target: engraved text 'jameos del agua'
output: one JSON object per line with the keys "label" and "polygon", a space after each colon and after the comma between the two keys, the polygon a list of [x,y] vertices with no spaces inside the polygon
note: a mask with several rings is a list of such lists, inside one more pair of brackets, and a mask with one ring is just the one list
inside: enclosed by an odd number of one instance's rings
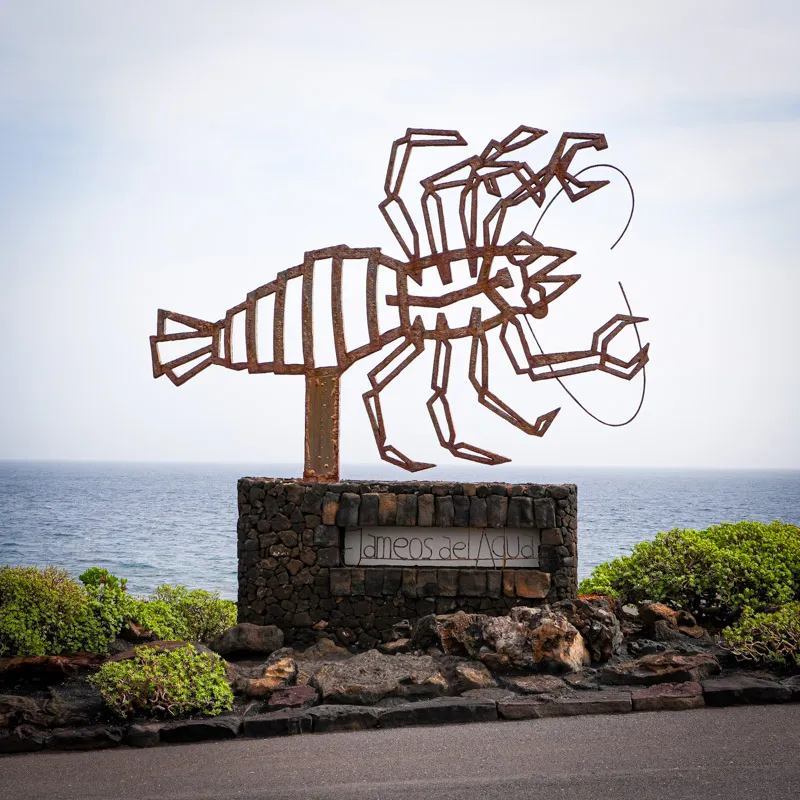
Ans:
{"label": "engraved text 'jameos del agua'", "polygon": [[[256,373],[305,375],[305,481],[336,482],[339,476],[339,400],[341,375],[355,362],[385,350],[387,355],[368,373],[369,386],[362,396],[381,458],[414,473],[434,465],[407,457],[396,445],[381,406],[381,392],[431,344],[434,358],[427,407],[439,444],[454,456],[493,466],[509,459],[458,438],[448,400],[452,343],[462,338],[470,344],[469,380],[480,404],[529,435],[544,436],[560,409],[555,407],[529,422],[490,389],[489,347],[502,349],[516,373],[533,381],[557,380],[572,397],[562,380],[574,374],[597,371],[628,381],[645,369],[649,346],[639,339],[638,324],[647,320],[633,314],[623,290],[625,309],[587,334],[584,349],[545,353],[533,326],[550,312],[550,305],[581,277],[562,270],[575,251],[545,244],[536,238],[536,229],[504,231],[510,210],[532,204],[540,209],[538,221],[562,192],[573,203],[608,185],[610,181],[585,177],[588,170],[604,168],[626,176],[610,164],[595,164],[573,172],[571,164],[579,151],[607,149],[603,133],[564,133],[542,168],[536,169],[514,156],[546,134],[543,130],[522,125],[503,139],[490,141],[480,153],[458,161],[421,181],[421,192],[413,205],[404,198],[404,181],[410,158],[417,148],[463,146],[467,141],[455,130],[409,128],[392,146],[380,209],[404,256],[393,258],[377,247],[357,248],[341,245],[306,252],[303,263],[280,272],[275,279],[255,289],[215,323],[161,309],[151,345],[154,377],[165,375],[178,386],[212,365]],[[364,282],[356,291],[349,282],[347,297],[361,296],[366,307],[366,324],[360,340],[347,341],[343,285],[360,264]],[[296,313],[302,340],[302,358],[288,358],[291,342],[285,341],[285,323]],[[615,337],[631,325],[639,347],[628,359],[612,352]],[[487,300],[493,309],[488,313],[475,306],[462,325],[446,315],[456,303]],[[316,327],[321,307],[331,312],[326,331]],[[444,201],[455,201],[457,223],[448,222]],[[424,231],[418,227],[411,212],[418,201]],[[456,275],[468,276],[465,287],[450,289]],[[423,323],[422,309],[434,310],[435,323]],[[424,294],[433,280],[443,291]],[[297,309],[288,302],[294,293],[301,298]],[[234,331],[244,331],[241,350]],[[379,284],[392,287],[387,293],[379,293]],[[322,358],[322,349],[331,349],[331,357]]]}
{"label": "engraved text 'jameos del agua'", "polygon": [[539,531],[522,529],[456,528],[433,529],[430,533],[413,528],[396,528],[392,531],[379,527],[349,529],[345,532],[343,559],[346,566],[392,565],[406,565],[497,567],[538,567]]}

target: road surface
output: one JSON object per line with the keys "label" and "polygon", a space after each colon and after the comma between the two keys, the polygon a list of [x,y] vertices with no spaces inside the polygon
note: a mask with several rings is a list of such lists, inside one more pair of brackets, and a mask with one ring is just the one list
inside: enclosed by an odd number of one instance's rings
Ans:
{"label": "road surface", "polygon": [[142,750],[124,748],[84,753],[42,753],[0,758],[0,797],[4,800],[156,800],[204,800],[280,798],[291,800],[375,799],[410,800],[511,800],[518,798],[590,800],[739,800],[797,800],[800,796],[800,704],[536,720],[300,736],[164,747]]}

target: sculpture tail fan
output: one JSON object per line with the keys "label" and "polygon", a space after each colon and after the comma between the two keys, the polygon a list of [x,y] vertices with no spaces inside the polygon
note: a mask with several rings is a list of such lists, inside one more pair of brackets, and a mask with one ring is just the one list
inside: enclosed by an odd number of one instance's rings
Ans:
{"label": "sculpture tail fan", "polygon": [[[175,386],[181,385],[213,363],[219,363],[220,341],[223,322],[210,322],[160,309],[158,313],[157,334],[150,337],[153,374],[155,378],[166,375]],[[169,360],[164,360],[160,347],[169,348],[170,356]],[[168,322],[179,329],[171,333],[167,331]],[[176,355],[176,348],[180,348],[183,352]]]}

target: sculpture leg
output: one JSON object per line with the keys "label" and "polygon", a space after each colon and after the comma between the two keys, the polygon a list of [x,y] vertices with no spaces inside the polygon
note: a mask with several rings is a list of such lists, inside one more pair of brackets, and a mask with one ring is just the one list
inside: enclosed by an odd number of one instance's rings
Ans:
{"label": "sculpture leg", "polygon": [[[465,442],[456,442],[456,433],[447,397],[452,345],[448,340],[437,340],[434,361],[431,386],[434,392],[426,404],[438,439],[441,446],[457,457],[489,465],[497,465],[509,462],[509,458],[503,456]],[[446,435],[442,432],[443,425],[446,430]]]}
{"label": "sculpture leg", "polygon": [[[411,472],[416,472],[433,467],[436,464],[413,461],[392,445],[387,444],[387,434],[381,407],[380,392],[406,367],[424,351],[424,342],[421,338],[412,340],[407,338],[369,373],[368,377],[372,388],[363,394],[363,398],[373,431],[376,443],[382,459]],[[395,366],[382,378],[378,378],[379,373],[390,367]]]}
{"label": "sculpture leg", "polygon": [[485,333],[479,321],[473,317],[473,323],[477,323],[477,332],[472,341],[469,372],[470,381],[478,396],[479,403],[527,434],[539,437],[544,435],[559,412],[560,407],[539,416],[533,424],[526,420],[498,397],[489,388],[488,344]]}

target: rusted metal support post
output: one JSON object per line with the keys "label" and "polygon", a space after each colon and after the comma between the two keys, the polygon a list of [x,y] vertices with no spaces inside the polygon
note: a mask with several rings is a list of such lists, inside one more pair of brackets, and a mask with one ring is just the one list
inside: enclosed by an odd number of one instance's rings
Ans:
{"label": "rusted metal support post", "polygon": [[325,482],[337,482],[339,478],[339,410],[340,376],[334,373],[315,372],[306,375],[306,389],[305,452],[304,479]]}

